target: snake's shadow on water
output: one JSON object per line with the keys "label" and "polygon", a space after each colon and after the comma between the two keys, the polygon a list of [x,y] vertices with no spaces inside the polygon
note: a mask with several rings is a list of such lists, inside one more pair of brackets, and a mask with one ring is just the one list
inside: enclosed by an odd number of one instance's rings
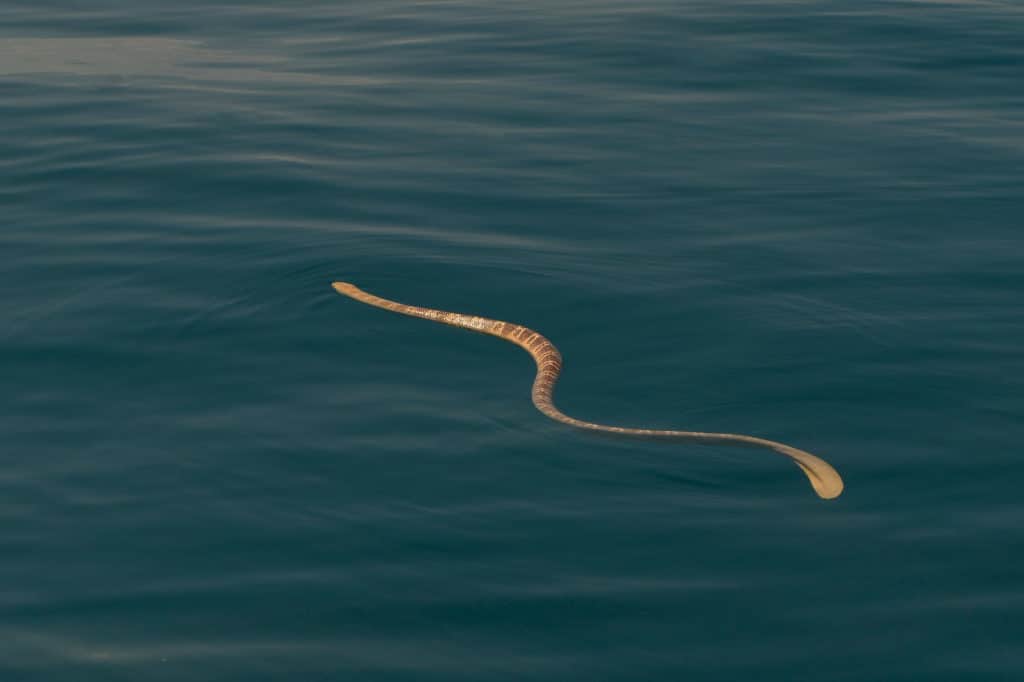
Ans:
{"label": "snake's shadow on water", "polygon": [[553,420],[581,429],[605,435],[650,440],[667,440],[706,444],[734,445],[767,449],[790,458],[805,474],[815,492],[823,499],[834,499],[842,493],[844,486],[842,479],[833,467],[818,457],[802,450],[770,440],[741,434],[631,428],[605,425],[579,420],[564,414],[553,403],[553,391],[562,367],[561,355],[555,346],[541,334],[526,327],[508,322],[403,304],[376,296],[345,282],[335,282],[331,285],[339,293],[366,304],[399,313],[498,337],[524,348],[536,362],[537,370],[531,393],[532,400],[537,409]]}

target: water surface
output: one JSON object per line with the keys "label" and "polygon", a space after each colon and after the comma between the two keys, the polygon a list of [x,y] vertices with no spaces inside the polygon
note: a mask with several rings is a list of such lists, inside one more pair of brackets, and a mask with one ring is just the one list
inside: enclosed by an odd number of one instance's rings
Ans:
{"label": "water surface", "polygon": [[[468,2],[281,3],[12,2],[0,9],[1,363],[6,386],[0,418],[0,672],[6,680],[1019,680],[1024,673],[1019,490],[1024,482],[1024,239],[1022,231],[1024,9],[1012,2]],[[574,417],[632,426],[738,431],[788,442],[829,459],[848,486],[839,501],[820,502],[790,462],[765,452],[593,438],[547,421],[527,399],[533,368],[527,355],[503,342],[357,305],[329,289],[334,278],[409,303],[511,320],[539,330],[559,346],[567,363],[556,399]]]}

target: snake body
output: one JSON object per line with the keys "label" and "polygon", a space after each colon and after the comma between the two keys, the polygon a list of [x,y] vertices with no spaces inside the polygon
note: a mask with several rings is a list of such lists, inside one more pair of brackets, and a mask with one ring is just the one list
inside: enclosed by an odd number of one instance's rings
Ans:
{"label": "snake body", "polygon": [[536,362],[537,372],[533,383],[531,397],[538,410],[553,420],[584,430],[646,438],[665,439],[711,444],[744,445],[765,448],[788,457],[805,473],[815,491],[821,498],[831,499],[840,495],[843,489],[843,481],[833,467],[823,460],[809,453],[775,441],[740,434],[630,428],[593,423],[573,418],[560,411],[553,402],[553,390],[562,369],[562,355],[549,340],[539,333],[521,325],[492,319],[402,304],[370,294],[349,283],[335,282],[331,285],[339,293],[366,304],[401,314],[425,319],[498,337],[524,348]]}

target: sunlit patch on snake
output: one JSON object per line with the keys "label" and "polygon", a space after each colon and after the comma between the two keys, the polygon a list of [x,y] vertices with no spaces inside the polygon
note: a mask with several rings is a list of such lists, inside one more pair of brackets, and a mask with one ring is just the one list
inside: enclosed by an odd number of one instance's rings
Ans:
{"label": "sunlit patch on snake", "polygon": [[611,426],[579,420],[564,414],[553,403],[553,390],[562,368],[562,357],[555,346],[541,334],[521,325],[480,317],[402,304],[370,294],[349,283],[335,282],[331,285],[339,293],[366,304],[403,314],[499,337],[525,349],[536,362],[537,370],[531,393],[532,400],[537,409],[553,420],[584,430],[639,437],[711,444],[725,444],[753,446],[768,449],[788,457],[805,473],[815,491],[821,498],[830,499],[840,496],[844,486],[841,477],[827,462],[809,453],[781,443],[748,435],[671,430],[657,430]]}

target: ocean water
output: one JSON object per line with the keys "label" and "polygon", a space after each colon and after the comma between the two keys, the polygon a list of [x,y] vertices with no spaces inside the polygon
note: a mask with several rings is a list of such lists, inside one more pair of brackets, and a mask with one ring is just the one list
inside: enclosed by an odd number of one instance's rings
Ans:
{"label": "ocean water", "polygon": [[[1007,0],[966,2],[597,0],[304,2],[5,1],[0,8],[0,370],[0,679],[5,681],[234,680],[706,680],[967,681],[1024,679],[1024,448],[1024,4]],[[531,358],[503,341],[366,307],[331,291],[335,278],[402,302],[516,321],[546,334],[566,357],[556,400],[571,416],[619,425],[733,431],[779,440],[821,455],[844,475],[843,497],[822,502],[785,458],[754,450],[600,438],[550,422],[530,405]]]}

